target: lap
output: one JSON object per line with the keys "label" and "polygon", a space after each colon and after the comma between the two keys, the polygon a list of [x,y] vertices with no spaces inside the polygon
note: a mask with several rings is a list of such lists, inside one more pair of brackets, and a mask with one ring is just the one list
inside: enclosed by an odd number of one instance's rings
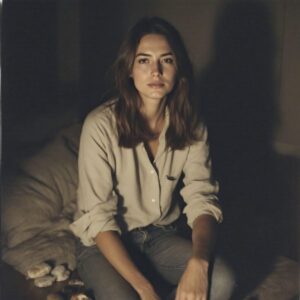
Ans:
{"label": "lap", "polygon": [[[147,246],[141,244],[139,239],[127,237],[125,244],[131,255],[135,263],[149,280],[153,282],[161,293],[165,293],[167,290],[163,285],[163,280],[173,285],[177,284],[185,268],[186,263],[191,252],[191,242],[178,236],[174,232],[166,231],[162,231],[163,234],[146,241]],[[96,246],[86,247],[80,244],[77,251],[78,271],[87,288],[92,289],[97,300],[104,299],[138,299],[136,292],[127,282],[111,265],[102,254]],[[140,232],[141,236],[144,237],[144,233]]]}
{"label": "lap", "polygon": [[96,246],[88,247],[79,246],[80,249],[77,260],[78,262],[77,266],[78,270],[80,276],[84,282],[87,288],[92,290],[95,296],[96,300],[113,300],[118,299],[131,300],[135,300],[139,299],[138,295],[134,290],[122,276],[115,270],[98,249]]}
{"label": "lap", "polygon": [[[147,265],[154,269],[159,278],[161,278],[173,286],[177,285],[186,267],[188,261],[192,253],[192,245],[191,241],[177,235],[174,230],[166,230],[160,229],[145,233],[142,229],[132,233],[129,239],[126,239],[126,245],[132,255],[134,261],[145,275],[151,280],[147,271]],[[81,246],[81,250],[78,256],[78,270],[81,277],[87,287],[92,289],[95,295],[97,300],[104,299],[140,299],[132,287],[128,284],[110,264],[100,252],[96,246],[86,247]],[[230,269],[222,259],[216,258],[212,270],[210,299],[229,299],[234,283],[234,277]],[[140,264],[143,259],[148,262],[146,264]],[[156,278],[156,283],[161,281]],[[139,257],[137,260],[137,253]]]}
{"label": "lap", "polygon": [[177,285],[186,267],[186,265],[192,253],[192,245],[191,241],[177,235],[175,231],[169,231],[171,232],[166,232],[160,236],[151,240],[148,245],[145,249],[145,253],[156,270],[166,281],[173,285]]}
{"label": "lap", "polygon": [[[186,239],[178,235],[173,231],[168,232],[168,233],[160,235],[152,240],[145,249],[145,251],[151,262],[160,275],[166,280],[173,285],[177,285],[186,268],[188,261],[192,254],[192,244],[191,240]],[[218,300],[229,299],[235,286],[235,277],[229,265],[218,255],[213,261],[211,270],[210,299],[213,300]]]}

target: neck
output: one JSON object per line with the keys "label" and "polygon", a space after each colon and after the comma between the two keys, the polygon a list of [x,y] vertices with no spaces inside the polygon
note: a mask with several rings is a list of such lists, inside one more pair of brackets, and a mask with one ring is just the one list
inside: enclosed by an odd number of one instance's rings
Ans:
{"label": "neck", "polygon": [[159,102],[155,101],[149,103],[149,102],[146,103],[144,102],[141,109],[141,112],[148,123],[148,125],[153,132],[160,132],[163,126],[164,122],[165,109],[166,105],[166,100],[164,99]]}

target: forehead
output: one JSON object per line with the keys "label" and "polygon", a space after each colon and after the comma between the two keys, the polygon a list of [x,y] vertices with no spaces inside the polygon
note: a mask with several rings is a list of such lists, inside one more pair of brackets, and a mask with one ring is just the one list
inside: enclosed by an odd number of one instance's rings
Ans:
{"label": "forehead", "polygon": [[167,40],[163,35],[157,34],[147,34],[142,37],[138,45],[136,52],[136,54],[141,53],[165,53],[172,52],[172,50]]}

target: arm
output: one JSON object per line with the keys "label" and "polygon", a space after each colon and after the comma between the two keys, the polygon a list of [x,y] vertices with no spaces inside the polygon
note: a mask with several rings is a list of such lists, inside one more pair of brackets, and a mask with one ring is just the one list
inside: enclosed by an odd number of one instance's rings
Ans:
{"label": "arm", "polygon": [[127,252],[122,242],[119,237],[118,233],[114,231],[105,231],[97,234],[95,241],[98,247],[102,253],[111,264],[118,272],[136,291],[139,295],[142,300],[158,300],[159,298],[155,292],[151,284],[142,274],[137,268],[132,261]]}
{"label": "arm", "polygon": [[216,235],[216,221],[211,215],[201,215],[195,219],[192,234],[192,240],[193,244],[192,255],[188,263],[185,271],[179,283],[176,296],[176,300],[182,300],[186,299],[197,300],[207,300],[208,284],[208,274],[209,260],[215,243]]}
{"label": "arm", "polygon": [[216,236],[216,229],[217,223],[214,217],[210,215],[201,215],[195,219],[193,228],[192,232],[193,252],[192,257],[199,260],[204,260],[209,261],[212,252],[215,244]]}
{"label": "arm", "polygon": [[188,219],[188,223],[192,229],[192,240],[193,244],[192,255],[187,264],[186,269],[179,283],[176,298],[176,300],[203,300],[207,299],[208,283],[208,275],[209,261],[216,237],[216,224],[222,220],[222,214],[217,196],[218,188],[218,184],[211,179],[211,164],[209,154],[209,148],[207,142],[207,133],[205,127],[202,127],[202,139],[190,147],[188,156],[183,170],[185,175],[184,181],[185,187],[180,191],[187,205],[184,210]]}

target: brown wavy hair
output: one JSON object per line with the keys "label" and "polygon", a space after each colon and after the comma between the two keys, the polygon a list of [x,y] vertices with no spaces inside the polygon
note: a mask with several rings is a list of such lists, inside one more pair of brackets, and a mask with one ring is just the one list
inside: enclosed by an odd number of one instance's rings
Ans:
{"label": "brown wavy hair", "polygon": [[196,133],[197,121],[196,110],[192,108],[193,71],[191,62],[181,37],[177,30],[166,20],[156,17],[142,18],[130,29],[120,48],[117,59],[113,67],[115,83],[119,99],[116,104],[115,110],[119,140],[119,145],[125,147],[133,147],[142,142],[148,141],[154,138],[155,134],[149,128],[146,121],[140,112],[141,103],[141,99],[130,76],[132,70],[137,48],[142,37],[148,34],[159,34],[165,37],[175,55],[177,67],[177,79],[174,87],[171,93],[167,95],[166,104],[169,110],[170,122],[166,134],[166,146],[175,149],[182,149],[186,146],[191,144],[199,138]]}

